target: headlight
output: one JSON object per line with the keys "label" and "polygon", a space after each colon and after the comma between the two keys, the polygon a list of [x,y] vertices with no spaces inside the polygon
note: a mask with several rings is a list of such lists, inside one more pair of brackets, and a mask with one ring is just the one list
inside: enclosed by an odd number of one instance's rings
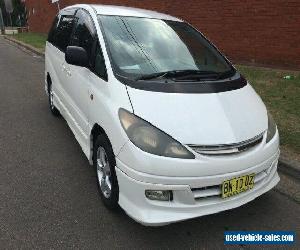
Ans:
{"label": "headlight", "polygon": [[276,132],[276,125],[274,120],[271,114],[269,112],[268,115],[268,126],[267,137],[266,142],[268,143],[274,136]]}
{"label": "headlight", "polygon": [[127,135],[133,144],[142,150],[149,153],[156,155],[175,158],[192,159],[196,157],[182,145],[170,136],[166,134],[146,121],[123,109],[119,109],[119,117],[122,125]]}

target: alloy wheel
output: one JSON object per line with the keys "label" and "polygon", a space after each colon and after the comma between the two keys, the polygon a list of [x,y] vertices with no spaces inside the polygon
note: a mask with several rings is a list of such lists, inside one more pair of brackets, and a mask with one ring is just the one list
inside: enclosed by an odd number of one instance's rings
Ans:
{"label": "alloy wheel", "polygon": [[111,175],[110,166],[107,155],[104,148],[100,146],[97,151],[97,174],[99,185],[103,194],[105,198],[109,198],[111,195],[111,186],[112,188],[111,181]]}

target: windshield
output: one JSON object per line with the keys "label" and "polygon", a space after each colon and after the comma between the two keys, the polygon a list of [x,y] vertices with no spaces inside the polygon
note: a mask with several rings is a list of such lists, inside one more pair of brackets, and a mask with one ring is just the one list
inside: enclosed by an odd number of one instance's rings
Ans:
{"label": "windshield", "polygon": [[[99,20],[102,25],[105,38],[114,70],[118,75],[128,78],[136,79],[147,76],[155,75],[159,76],[157,73],[175,71],[198,72],[202,73],[206,72],[211,73],[223,73],[232,71],[232,67],[218,51],[198,32],[192,27],[186,23],[182,22],[162,20],[146,18],[117,16],[111,16],[99,15]],[[165,73],[160,76],[166,76]]]}

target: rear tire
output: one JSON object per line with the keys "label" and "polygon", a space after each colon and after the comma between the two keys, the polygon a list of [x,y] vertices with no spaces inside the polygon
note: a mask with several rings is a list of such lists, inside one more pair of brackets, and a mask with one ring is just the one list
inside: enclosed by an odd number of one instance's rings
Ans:
{"label": "rear tire", "polygon": [[48,93],[49,107],[52,114],[53,115],[56,117],[59,117],[60,116],[60,112],[59,111],[54,105],[53,96],[54,98],[54,96],[52,88],[52,85],[51,82],[48,86]]}
{"label": "rear tire", "polygon": [[119,188],[115,169],[116,163],[115,156],[111,145],[109,140],[105,134],[99,134],[94,142],[93,155],[93,164],[96,171],[97,177],[98,190],[101,198],[104,204],[108,209],[113,210],[118,208],[119,192]]}

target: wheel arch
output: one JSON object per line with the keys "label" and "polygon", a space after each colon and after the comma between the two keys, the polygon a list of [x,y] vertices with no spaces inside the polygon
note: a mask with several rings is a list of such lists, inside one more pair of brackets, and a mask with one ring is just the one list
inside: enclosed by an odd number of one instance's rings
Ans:
{"label": "wheel arch", "polygon": [[46,76],[47,86],[47,92],[49,95],[49,89],[51,83],[52,85],[52,80],[49,72],[48,71]]}
{"label": "wheel arch", "polygon": [[107,134],[103,128],[97,123],[95,123],[92,128],[90,134],[90,153],[89,162],[92,166],[93,162],[93,157],[94,157],[93,155],[94,143],[97,136],[101,134],[105,135],[109,140],[109,136],[108,138]]}

